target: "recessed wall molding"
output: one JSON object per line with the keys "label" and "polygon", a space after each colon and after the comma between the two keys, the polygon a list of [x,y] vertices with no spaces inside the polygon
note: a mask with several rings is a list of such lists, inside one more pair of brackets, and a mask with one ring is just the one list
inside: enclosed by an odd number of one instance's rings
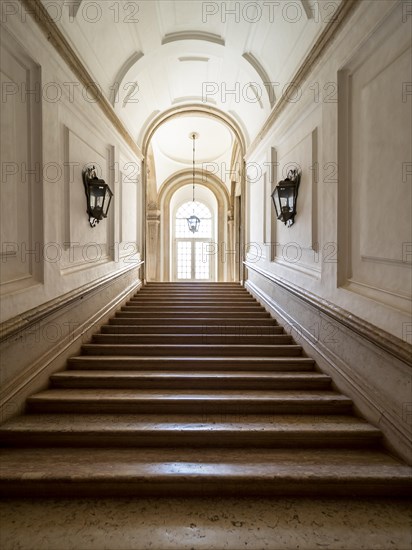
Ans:
{"label": "recessed wall molding", "polygon": [[123,276],[129,271],[143,265],[145,261],[140,261],[121,270],[104,276],[97,280],[88,283],[41,305],[25,312],[0,324],[0,342],[4,341],[18,335],[21,331],[41,322],[46,318],[52,315],[71,304],[83,299],[83,297],[89,294],[100,291],[117,279]]}
{"label": "recessed wall molding", "polygon": [[[64,204],[62,204],[64,230],[63,231],[63,239],[64,247],[72,249],[84,245],[84,236],[90,234],[90,230],[87,225],[87,215],[83,216],[79,213],[86,210],[86,204],[81,176],[81,170],[89,162],[95,163],[99,171],[102,170],[102,176],[113,189],[113,171],[109,168],[114,165],[114,154],[113,147],[103,142],[100,134],[92,128],[86,127],[80,123],[77,118],[72,118],[72,127],[67,126],[66,116],[61,123],[63,127],[64,175]],[[93,233],[93,242],[107,249],[114,240],[114,226],[111,221],[114,216],[110,216],[106,222],[96,228],[97,233]],[[78,261],[73,257],[70,266],[63,266],[62,271],[82,264],[82,257]],[[81,223],[84,221],[85,230],[81,229]]]}
{"label": "recessed wall molding", "polygon": [[[405,74],[410,70],[411,49],[410,32],[406,25],[399,25],[402,5],[398,3],[386,16],[365,41],[357,47],[338,74],[339,97],[338,116],[338,150],[339,168],[338,197],[339,243],[338,284],[351,292],[363,295],[392,308],[408,313],[411,307],[410,290],[410,272],[411,266],[405,244],[409,242],[412,229],[410,217],[411,187],[402,183],[401,166],[411,160],[411,136],[409,127],[402,122],[411,118],[412,114],[411,104],[405,101],[392,102],[390,110],[381,108],[383,101],[391,95],[393,89],[402,89]],[[396,205],[396,216],[387,219],[388,205]],[[381,136],[394,136],[383,142]]]}
{"label": "recessed wall molding", "polygon": [[355,332],[390,354],[404,362],[412,369],[412,345],[358,317],[341,307],[315,295],[312,293],[276,275],[249,262],[244,262],[246,268],[255,272],[291,293],[318,310],[328,316]]}
{"label": "recessed wall molding", "polygon": [[[5,95],[1,100],[7,104],[1,112],[2,163],[0,214],[1,220],[1,275],[0,292],[2,296],[8,296],[43,282],[44,272],[44,224],[43,195],[45,183],[44,173],[42,131],[42,105],[34,94],[25,94],[21,93],[12,98]],[[3,26],[1,32],[1,76],[2,86],[15,86],[16,90],[33,90],[42,85],[42,69],[32,57],[30,52],[13,37]],[[11,172],[3,167],[12,164],[16,168]]]}

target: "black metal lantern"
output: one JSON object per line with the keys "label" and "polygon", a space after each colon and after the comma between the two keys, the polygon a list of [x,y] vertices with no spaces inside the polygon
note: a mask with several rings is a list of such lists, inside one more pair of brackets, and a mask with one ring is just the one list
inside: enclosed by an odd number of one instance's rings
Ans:
{"label": "black metal lantern", "polygon": [[193,233],[195,233],[199,230],[200,220],[194,213],[195,197],[195,141],[199,135],[193,131],[190,135],[190,137],[193,141],[193,165],[192,163],[193,171],[193,213],[187,220],[189,230]]}
{"label": "black metal lantern", "polygon": [[193,233],[195,233],[199,230],[200,220],[196,215],[192,214],[187,220],[189,230]]}
{"label": "black metal lantern", "polygon": [[113,194],[108,184],[106,184],[104,180],[98,178],[96,172],[96,168],[93,166],[84,169],[82,173],[84,186],[87,199],[87,212],[89,216],[89,222],[92,228],[104,218],[106,218],[113,195]]}
{"label": "black metal lantern", "polygon": [[280,181],[274,190],[271,196],[272,198],[276,213],[277,219],[281,220],[289,228],[294,222],[294,218],[296,214],[296,208],[299,184],[300,184],[300,172],[295,169],[289,171],[285,180]]}

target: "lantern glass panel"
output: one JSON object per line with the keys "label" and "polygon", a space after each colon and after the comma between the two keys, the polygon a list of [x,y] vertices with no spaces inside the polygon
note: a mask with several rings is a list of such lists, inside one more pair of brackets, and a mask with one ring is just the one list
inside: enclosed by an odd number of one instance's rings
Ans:
{"label": "lantern glass panel", "polygon": [[279,196],[279,190],[278,185],[273,192],[272,194],[272,198],[276,213],[277,218],[279,218],[280,213],[279,210],[279,205],[280,201]]}
{"label": "lantern glass panel", "polygon": [[105,196],[103,210],[103,216],[106,217],[107,217],[107,215],[110,204],[113,194],[109,187],[107,185],[105,192]]}

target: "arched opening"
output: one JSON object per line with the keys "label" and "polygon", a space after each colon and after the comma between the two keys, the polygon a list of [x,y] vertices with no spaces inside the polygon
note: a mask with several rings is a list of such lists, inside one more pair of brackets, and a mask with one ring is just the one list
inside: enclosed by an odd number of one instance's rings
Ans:
{"label": "arched opening", "polygon": [[[234,281],[242,278],[240,249],[243,241],[242,213],[240,209],[242,191],[244,187],[244,169],[243,164],[244,138],[236,123],[231,124],[227,116],[214,111],[206,111],[201,107],[187,106],[187,112],[181,107],[158,116],[150,125],[143,139],[143,151],[145,155],[145,168],[143,175],[146,194],[146,281],[161,281],[178,280],[177,247],[192,258],[207,248],[210,274],[206,280],[223,281]],[[213,204],[214,231],[208,242],[202,245],[176,244],[174,218],[178,195],[183,205],[184,186],[189,191],[193,183],[191,134],[197,133],[195,171],[196,199],[208,205]],[[196,280],[195,260],[191,260],[191,279]],[[210,196],[202,200],[198,193],[206,193]],[[191,199],[191,191],[186,198],[186,203]],[[192,235],[190,242],[195,241]]]}
{"label": "arched opening", "polygon": [[[212,209],[201,200],[180,202],[173,208],[172,229],[172,272],[174,281],[190,280],[195,281],[215,281],[214,243],[216,208]],[[198,232],[194,233],[189,230],[187,220],[192,214],[198,217],[200,221]],[[183,187],[181,191],[186,192],[188,187]]]}

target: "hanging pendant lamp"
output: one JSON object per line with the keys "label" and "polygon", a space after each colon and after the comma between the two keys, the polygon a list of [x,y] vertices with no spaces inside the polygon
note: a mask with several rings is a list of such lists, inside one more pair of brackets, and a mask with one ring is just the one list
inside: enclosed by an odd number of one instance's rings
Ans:
{"label": "hanging pendant lamp", "polygon": [[193,141],[193,212],[191,216],[187,220],[189,230],[193,233],[195,233],[199,230],[200,220],[195,214],[195,141],[198,136],[194,131],[190,136]]}

